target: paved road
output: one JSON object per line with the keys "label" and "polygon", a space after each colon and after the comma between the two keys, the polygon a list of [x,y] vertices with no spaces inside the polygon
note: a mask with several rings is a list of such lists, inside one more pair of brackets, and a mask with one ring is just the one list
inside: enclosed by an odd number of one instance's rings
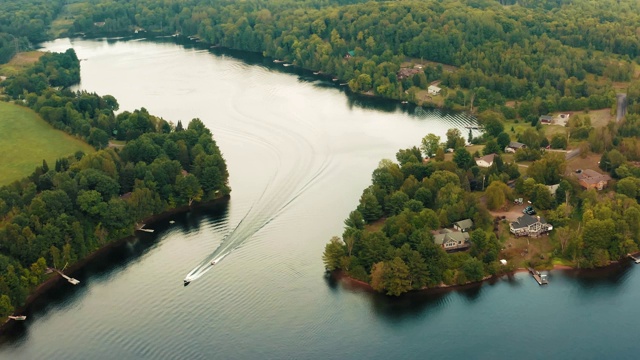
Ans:
{"label": "paved road", "polygon": [[565,156],[566,160],[570,160],[571,159],[579,154],[579,149],[573,149],[575,150],[568,151]]}

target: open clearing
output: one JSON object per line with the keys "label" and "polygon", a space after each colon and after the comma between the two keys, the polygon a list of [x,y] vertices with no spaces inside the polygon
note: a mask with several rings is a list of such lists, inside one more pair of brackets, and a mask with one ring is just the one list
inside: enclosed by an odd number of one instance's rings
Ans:
{"label": "open clearing", "polygon": [[52,169],[55,164],[55,160],[73,154],[79,150],[88,153],[95,151],[92,147],[80,140],[52,127],[34,112],[28,108],[0,101],[0,152],[3,160],[0,164],[0,185],[5,185],[29,175],[34,171],[35,167],[42,164],[44,158]]}

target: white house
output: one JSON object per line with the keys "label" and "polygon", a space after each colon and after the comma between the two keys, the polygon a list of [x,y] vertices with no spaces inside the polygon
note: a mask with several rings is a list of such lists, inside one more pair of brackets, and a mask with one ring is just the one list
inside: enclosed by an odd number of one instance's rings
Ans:
{"label": "white house", "polygon": [[437,86],[433,85],[431,85],[428,87],[428,91],[429,95],[437,95],[441,92],[441,88]]}
{"label": "white house", "polygon": [[475,161],[477,165],[477,166],[487,168],[493,165],[494,159],[496,155],[495,153],[492,153],[479,158],[476,158]]}

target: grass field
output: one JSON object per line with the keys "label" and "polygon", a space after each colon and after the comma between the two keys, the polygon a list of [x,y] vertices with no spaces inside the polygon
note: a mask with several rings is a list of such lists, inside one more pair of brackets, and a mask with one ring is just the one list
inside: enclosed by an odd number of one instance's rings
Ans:
{"label": "grass field", "polygon": [[91,146],[63,132],[53,128],[30,109],[5,102],[0,102],[0,152],[2,159],[0,163],[0,185],[5,185],[29,175],[34,171],[35,167],[42,164],[42,159],[46,160],[52,169],[56,159],[73,154],[79,150],[88,153],[95,151]]}
{"label": "grass field", "polygon": [[9,76],[14,75],[18,72],[22,70],[36,62],[45,53],[40,51],[32,51],[28,52],[22,52],[17,54],[6,64],[0,65],[0,75],[5,76]]}

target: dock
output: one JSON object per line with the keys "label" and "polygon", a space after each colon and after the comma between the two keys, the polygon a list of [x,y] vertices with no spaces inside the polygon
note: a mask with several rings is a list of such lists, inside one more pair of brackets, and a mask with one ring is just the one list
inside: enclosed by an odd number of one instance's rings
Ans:
{"label": "dock", "polygon": [[137,226],[136,230],[150,233],[152,233],[155,231],[152,229],[146,229],[143,227],[147,224],[142,224],[139,226]]}
{"label": "dock", "polygon": [[628,257],[633,260],[636,264],[640,264],[640,257],[637,257],[632,254],[627,254]]}
{"label": "dock", "polygon": [[541,274],[537,271],[532,268],[528,268],[529,272],[531,273],[533,277],[539,285],[543,285],[548,284],[547,277],[547,275],[543,275]]}
{"label": "dock", "polygon": [[66,275],[61,271],[54,268],[48,268],[51,270],[58,273],[60,275],[73,285],[76,285],[80,283],[80,281],[76,279],[70,277]]}

